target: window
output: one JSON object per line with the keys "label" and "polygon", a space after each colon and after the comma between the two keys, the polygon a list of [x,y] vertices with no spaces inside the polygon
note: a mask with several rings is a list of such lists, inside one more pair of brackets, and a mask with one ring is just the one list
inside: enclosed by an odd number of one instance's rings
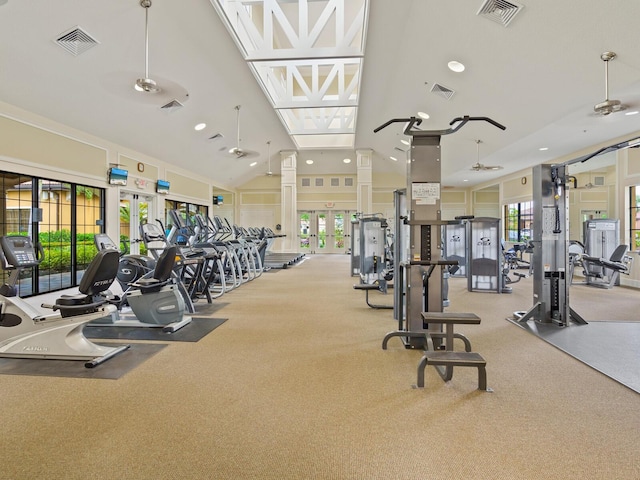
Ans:
{"label": "window", "polygon": [[[204,205],[200,205],[189,203],[170,200],[165,200],[165,209],[166,213],[165,222],[166,233],[168,234],[173,226],[173,222],[169,214],[169,210],[176,210],[187,226],[188,227],[192,227],[196,222],[192,219],[198,212],[204,216],[208,216],[208,207]],[[185,244],[187,241],[187,236],[181,235],[177,235],[176,240],[178,244]]]}
{"label": "window", "polygon": [[505,227],[504,238],[510,242],[525,242],[532,239],[533,213],[533,202],[524,202],[505,205],[504,209]]}
{"label": "window", "polygon": [[639,185],[629,187],[629,219],[630,233],[629,242],[631,251],[640,249],[640,185]]}
{"label": "window", "polygon": [[[93,241],[94,235],[103,231],[104,205],[104,189],[53,180],[21,175],[7,172],[0,172],[0,188],[5,199],[4,210],[4,219],[0,221],[0,235],[28,235],[34,243],[39,242],[42,247],[43,255],[40,266],[22,270],[18,283],[19,295],[23,297],[60,290],[78,285],[86,267],[97,253]],[[2,271],[2,282],[7,280],[8,272]]]}

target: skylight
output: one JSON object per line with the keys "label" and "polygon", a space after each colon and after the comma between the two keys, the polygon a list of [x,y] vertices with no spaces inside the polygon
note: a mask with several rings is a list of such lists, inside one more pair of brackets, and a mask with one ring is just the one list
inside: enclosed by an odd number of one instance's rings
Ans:
{"label": "skylight", "polygon": [[355,132],[369,0],[210,0],[231,33],[243,56],[298,149],[333,148],[354,148]]}

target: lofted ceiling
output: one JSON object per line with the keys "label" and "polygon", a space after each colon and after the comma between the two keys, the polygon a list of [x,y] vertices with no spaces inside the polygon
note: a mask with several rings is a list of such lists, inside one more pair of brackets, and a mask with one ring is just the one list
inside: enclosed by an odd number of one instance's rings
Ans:
{"label": "lofted ceiling", "polygon": [[[405,172],[403,124],[395,124],[375,134],[373,130],[391,118],[407,118],[422,110],[431,116],[419,126],[426,130],[447,129],[451,120],[464,115],[489,117],[506,126],[505,132],[483,122],[472,122],[442,140],[442,175],[445,186],[466,186],[489,182],[498,177],[610,140],[640,131],[640,115],[625,115],[640,109],[640,3],[623,0],[528,0],[506,26],[478,13],[485,0],[434,1],[430,0],[353,0],[366,9],[357,104],[353,148],[332,149],[329,145],[310,147],[290,136],[280,113],[260,83],[211,0],[154,0],[148,11],[148,72],[163,90],[158,95],[134,91],[133,84],[145,74],[145,11],[138,0],[10,0],[0,3],[0,101],[211,178],[221,187],[234,188],[267,171],[267,150],[272,154],[271,170],[279,170],[278,151],[299,149],[301,160],[314,159],[313,166],[303,166],[305,173],[356,172],[355,149],[374,149],[374,172]],[[605,100],[604,62],[599,57],[608,50],[618,54],[609,64],[609,97],[629,106],[626,110],[601,117],[593,114],[594,105]],[[78,27],[98,43],[76,55],[62,48],[55,40]],[[238,159],[228,151],[237,145],[237,108],[240,104],[240,146],[250,154]],[[471,171],[476,162],[503,168],[495,171]],[[446,66],[453,59],[466,65],[464,72],[455,73]],[[309,11],[337,0],[308,0]],[[208,124],[203,131],[193,130],[200,121]],[[248,0],[241,3],[259,5],[258,0]],[[504,7],[503,0],[494,0],[498,7]],[[293,1],[281,0],[284,7]]]}

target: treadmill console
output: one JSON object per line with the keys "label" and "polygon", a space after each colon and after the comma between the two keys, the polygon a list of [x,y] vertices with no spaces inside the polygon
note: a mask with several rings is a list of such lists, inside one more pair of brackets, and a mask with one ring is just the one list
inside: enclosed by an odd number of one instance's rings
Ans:
{"label": "treadmill console", "polygon": [[41,262],[37,259],[36,251],[30,238],[25,236],[15,236],[8,236],[0,237],[0,245],[7,262],[5,269],[11,269],[35,266]]}

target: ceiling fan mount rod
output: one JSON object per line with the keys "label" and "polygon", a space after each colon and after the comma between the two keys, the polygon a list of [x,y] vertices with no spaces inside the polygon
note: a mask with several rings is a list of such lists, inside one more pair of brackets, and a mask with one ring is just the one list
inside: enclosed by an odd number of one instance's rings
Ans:
{"label": "ceiling fan mount rod", "polygon": [[605,65],[605,101],[609,101],[609,95],[608,90],[609,92],[608,83],[608,62],[616,58],[617,54],[614,52],[608,51],[601,54],[601,59],[604,61]]}
{"label": "ceiling fan mount rod", "polygon": [[145,10],[145,71],[144,78],[138,79],[135,84],[136,89],[143,92],[155,93],[160,91],[155,81],[150,78],[149,73],[149,20],[148,22],[149,9],[152,4],[152,0],[141,0],[140,4]]}

